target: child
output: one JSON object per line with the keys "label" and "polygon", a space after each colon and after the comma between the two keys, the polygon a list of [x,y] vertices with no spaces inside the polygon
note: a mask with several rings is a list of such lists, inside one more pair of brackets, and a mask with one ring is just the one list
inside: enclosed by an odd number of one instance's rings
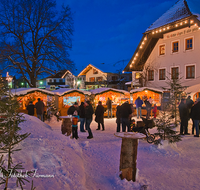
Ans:
{"label": "child", "polygon": [[74,138],[78,139],[79,137],[78,138],[78,134],[77,130],[78,126],[77,126],[79,118],[78,114],[79,113],[75,110],[72,116],[72,138]]}
{"label": "child", "polygon": [[154,114],[154,118],[156,118],[157,108],[156,104],[154,104],[153,112]]}

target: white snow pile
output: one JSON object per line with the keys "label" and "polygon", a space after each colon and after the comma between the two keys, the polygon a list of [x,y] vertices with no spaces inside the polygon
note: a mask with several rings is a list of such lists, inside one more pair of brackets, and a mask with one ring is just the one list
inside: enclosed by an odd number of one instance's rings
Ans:
{"label": "white snow pile", "polygon": [[[145,139],[139,140],[137,159],[137,178],[135,182],[120,179],[119,175],[119,171],[121,144],[122,139],[115,136],[116,128],[116,119],[105,119],[105,131],[96,131],[97,123],[92,122],[91,127],[94,138],[89,140],[87,139],[88,133],[82,133],[78,130],[79,139],[76,140],[61,134],[61,121],[57,122],[55,118],[50,122],[44,123],[35,117],[26,115],[25,116],[26,121],[20,124],[23,133],[28,132],[32,134],[20,144],[17,148],[22,148],[21,152],[15,152],[13,162],[16,163],[22,162],[24,170],[37,170],[35,176],[27,179],[34,182],[34,186],[39,190],[114,190],[170,190],[174,189],[179,190],[195,190],[199,189],[199,180],[200,168],[199,164],[200,152],[200,139],[189,135],[183,137],[182,141],[175,144],[171,145],[164,141],[162,146],[157,146],[147,143]],[[14,179],[10,179],[10,189],[16,190]],[[27,184],[24,189],[30,189],[30,184]],[[191,125],[188,131],[191,132]]]}

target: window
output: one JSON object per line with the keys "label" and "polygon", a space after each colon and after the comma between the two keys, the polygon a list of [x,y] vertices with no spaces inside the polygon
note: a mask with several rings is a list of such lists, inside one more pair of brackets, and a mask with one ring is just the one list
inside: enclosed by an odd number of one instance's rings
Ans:
{"label": "window", "polygon": [[159,55],[165,55],[165,45],[161,45],[159,48]]}
{"label": "window", "polygon": [[178,52],[178,48],[179,42],[177,41],[175,42],[173,42],[172,45],[172,53],[177,52]]}
{"label": "window", "polygon": [[93,74],[98,74],[98,70],[94,69],[93,70]]}
{"label": "window", "polygon": [[103,77],[96,77],[96,81],[103,81]]}
{"label": "window", "polygon": [[165,69],[160,69],[159,72],[159,80],[165,80]]}
{"label": "window", "polygon": [[59,82],[63,82],[63,79],[59,79]]}
{"label": "window", "polygon": [[54,79],[54,83],[56,83],[56,79]]}
{"label": "window", "polygon": [[49,79],[49,82],[52,82],[52,79]]}
{"label": "window", "polygon": [[195,66],[193,65],[191,66],[186,66],[186,79],[191,79],[195,78]]}
{"label": "window", "polygon": [[95,82],[95,77],[92,77],[90,78],[89,79],[90,82]]}
{"label": "window", "polygon": [[118,76],[112,76],[112,81],[117,81],[118,80]]}
{"label": "window", "polygon": [[154,79],[154,70],[149,70],[148,73],[148,81],[153,81]]}
{"label": "window", "polygon": [[171,69],[171,78],[174,79],[178,79],[179,73],[178,67],[175,67]]}
{"label": "window", "polygon": [[185,49],[188,50],[193,49],[193,38],[188,38],[190,39],[186,39],[185,42],[186,46]]}
{"label": "window", "polygon": [[140,73],[135,73],[135,79],[139,79],[140,77]]}

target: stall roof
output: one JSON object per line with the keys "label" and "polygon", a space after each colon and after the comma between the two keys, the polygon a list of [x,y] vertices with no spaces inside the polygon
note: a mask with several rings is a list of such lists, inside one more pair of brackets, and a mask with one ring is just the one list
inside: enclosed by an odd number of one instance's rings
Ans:
{"label": "stall roof", "polygon": [[91,92],[77,89],[62,88],[52,91],[53,92],[58,95],[60,96],[64,96],[62,95],[67,94],[73,92],[77,92],[87,95],[91,95]]}
{"label": "stall roof", "polygon": [[192,97],[195,93],[200,92],[200,84],[196,84],[198,85],[194,85],[189,87],[185,90],[186,93],[191,95]]}
{"label": "stall roof", "polygon": [[54,95],[55,94],[51,91],[45,90],[46,89],[34,88],[20,88],[16,89],[13,89],[11,90],[11,94],[18,96],[25,95],[31,93],[35,91],[42,92],[46,94]]}
{"label": "stall roof", "polygon": [[91,93],[97,95],[95,94],[99,94],[107,91],[112,91],[122,93],[122,94],[129,93],[128,91],[118,89],[110,88],[97,88],[99,89],[90,90]]}
{"label": "stall roof", "polygon": [[163,90],[155,88],[147,87],[142,87],[140,88],[134,89],[130,91],[130,93],[134,93],[139,92],[146,90],[154,91],[159,93],[163,93]]}

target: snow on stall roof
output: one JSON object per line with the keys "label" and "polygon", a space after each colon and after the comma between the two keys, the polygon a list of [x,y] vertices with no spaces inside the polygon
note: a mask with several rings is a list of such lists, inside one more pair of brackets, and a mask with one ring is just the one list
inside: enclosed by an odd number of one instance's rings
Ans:
{"label": "snow on stall roof", "polygon": [[45,90],[46,89],[34,88],[19,88],[17,89],[13,89],[11,90],[11,94],[19,96],[22,95],[26,95],[26,94],[31,92],[38,91],[53,95],[55,94],[51,91]]}
{"label": "snow on stall roof", "polygon": [[93,94],[97,94],[108,91],[115,91],[121,93],[125,94],[123,93],[130,93],[127,91],[118,89],[110,88],[99,88],[97,89],[91,90],[89,91]]}
{"label": "snow on stall roof", "polygon": [[[197,15],[199,17],[197,17],[200,21],[200,7],[198,7],[198,4],[200,3],[196,3],[200,0],[187,0],[188,8],[187,7],[183,0],[180,0],[175,4],[159,18],[150,26],[147,28],[146,32],[154,29],[174,22],[185,18],[189,16],[193,15]],[[189,11],[188,9],[189,7]]]}
{"label": "snow on stall roof", "polygon": [[60,96],[64,95],[65,93],[69,93],[75,91],[77,91],[86,95],[90,95],[92,93],[90,92],[85,90],[75,89],[63,88],[58,89],[53,91],[52,92]]}
{"label": "snow on stall roof", "polygon": [[147,87],[142,87],[140,88],[134,89],[129,92],[131,93],[140,92],[145,90],[156,91],[162,93],[163,93],[163,90],[157,88]]}
{"label": "snow on stall roof", "polygon": [[189,87],[185,90],[186,93],[191,95],[192,97],[195,93],[200,92],[200,84],[196,84],[198,85],[194,85]]}

